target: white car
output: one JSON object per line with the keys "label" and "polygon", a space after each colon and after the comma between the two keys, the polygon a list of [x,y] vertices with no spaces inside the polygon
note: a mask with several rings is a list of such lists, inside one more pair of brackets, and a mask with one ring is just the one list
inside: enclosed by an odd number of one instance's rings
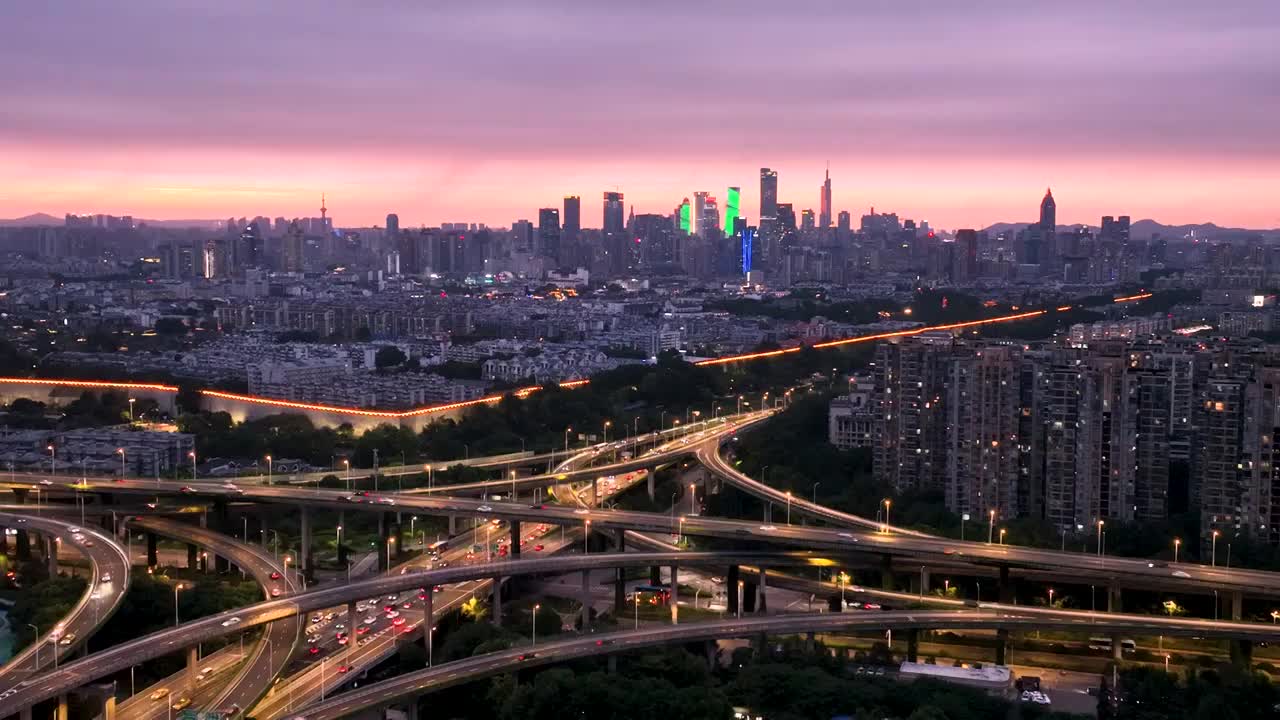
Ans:
{"label": "white car", "polygon": [[221,623],[222,627],[230,627],[238,624],[242,621],[240,617],[236,616],[226,620]]}
{"label": "white car", "polygon": [[371,625],[377,622],[377,617],[372,615],[364,618],[363,623],[366,625]]}
{"label": "white car", "polygon": [[481,505],[476,509],[480,512],[490,512],[494,509],[488,505]]}
{"label": "white car", "polygon": [[105,583],[109,583],[112,581],[112,577],[110,573],[103,573],[100,579],[100,582]]}

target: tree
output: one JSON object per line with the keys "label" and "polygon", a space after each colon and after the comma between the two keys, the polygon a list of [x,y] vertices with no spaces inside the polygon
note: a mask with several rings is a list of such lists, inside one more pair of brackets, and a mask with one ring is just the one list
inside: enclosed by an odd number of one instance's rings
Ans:
{"label": "tree", "polygon": [[398,347],[390,345],[380,347],[376,352],[375,357],[375,365],[377,369],[384,369],[401,365],[407,360],[407,356]]}
{"label": "tree", "polygon": [[169,336],[184,335],[187,333],[188,329],[187,325],[182,319],[173,317],[164,317],[157,320],[155,327],[156,334]]}
{"label": "tree", "polygon": [[462,604],[461,609],[463,616],[468,618],[475,623],[479,623],[487,616],[488,610],[478,598],[473,597]]}

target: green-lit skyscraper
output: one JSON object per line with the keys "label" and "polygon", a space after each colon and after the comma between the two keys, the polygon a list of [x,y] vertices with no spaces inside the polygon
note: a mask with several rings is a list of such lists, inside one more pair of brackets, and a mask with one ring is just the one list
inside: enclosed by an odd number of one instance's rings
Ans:
{"label": "green-lit skyscraper", "polygon": [[732,237],[734,234],[736,221],[740,216],[740,187],[728,187],[725,209],[723,219],[724,233],[726,237]]}

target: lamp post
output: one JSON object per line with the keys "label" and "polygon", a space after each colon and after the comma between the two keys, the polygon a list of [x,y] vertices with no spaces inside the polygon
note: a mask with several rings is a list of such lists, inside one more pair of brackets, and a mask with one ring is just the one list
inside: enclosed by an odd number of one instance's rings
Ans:
{"label": "lamp post", "polygon": [[197,456],[194,450],[187,452],[187,454],[191,460],[192,468],[192,477],[193,481],[197,479]]}
{"label": "lamp post", "polygon": [[267,484],[269,487],[272,483],[273,459],[271,455],[264,456],[268,466]]}
{"label": "lamp post", "polygon": [[640,603],[639,592],[633,591],[634,619],[634,628],[638,630],[638,611]]}
{"label": "lamp post", "polygon": [[394,545],[396,540],[396,536],[389,536],[387,546],[387,564],[389,569],[392,565],[392,549]]}
{"label": "lamp post", "polygon": [[349,493],[351,489],[351,466],[349,458],[344,458],[345,475],[346,483],[346,488]]}
{"label": "lamp post", "polygon": [[174,603],[175,627],[180,624],[179,615],[178,595],[179,591],[187,588],[183,583],[179,583],[174,586]]}
{"label": "lamp post", "polygon": [[816,497],[817,489],[821,482],[815,481],[812,487],[812,501],[816,506]]}
{"label": "lamp post", "polygon": [[589,554],[589,540],[591,519],[586,519],[584,523],[584,555]]}
{"label": "lamp post", "polygon": [[1216,541],[1220,534],[1218,530],[1212,531],[1211,554],[1211,566],[1216,566]]}
{"label": "lamp post", "polygon": [[988,544],[992,544],[994,531],[994,522],[995,510],[991,509],[989,512],[989,521]]}
{"label": "lamp post", "polygon": [[126,458],[126,450],[122,447],[117,448],[117,452],[120,456],[121,460],[121,476],[122,480],[126,475],[127,473]]}
{"label": "lamp post", "polygon": [[890,526],[889,515],[891,504],[891,499],[886,498],[882,501],[884,508],[884,531],[887,535],[890,531]]}
{"label": "lamp post", "polygon": [[540,608],[540,604],[536,604],[533,606],[532,621],[532,626],[531,645],[536,647],[536,621],[537,613]]}
{"label": "lamp post", "polygon": [[1007,529],[1001,527],[999,534],[999,544],[1002,545],[1004,544],[1004,540],[1007,530]]}
{"label": "lamp post", "polygon": [[572,426],[566,426],[564,433],[564,451],[567,455],[569,448],[569,434],[572,430]]}
{"label": "lamp post", "polygon": [[50,476],[54,475],[56,472],[56,447],[51,443],[48,444],[46,449],[50,452],[51,458],[51,463]]}
{"label": "lamp post", "polygon": [[514,469],[510,471],[511,483],[511,490],[512,488],[511,498],[512,502],[516,502],[517,497],[516,478],[516,472]]}
{"label": "lamp post", "polygon": [[612,424],[611,421],[606,420],[603,425],[603,441],[606,445],[608,442],[608,431]]}
{"label": "lamp post", "polygon": [[690,486],[690,515],[696,515],[696,484],[691,482]]}
{"label": "lamp post", "polygon": [[786,494],[786,521],[787,525],[790,525],[790,514],[792,494],[789,490]]}
{"label": "lamp post", "polygon": [[1048,604],[1049,608],[1053,608],[1053,599],[1054,591],[1052,588],[1048,588]]}
{"label": "lamp post", "polygon": [[845,572],[841,571],[837,578],[839,582],[841,594],[841,612],[844,611],[846,601],[845,598],[845,587],[847,586],[849,579],[849,575]]}
{"label": "lamp post", "polygon": [[1178,557],[1181,540],[1178,538],[1174,538],[1174,563],[1178,563]]}
{"label": "lamp post", "polygon": [[130,424],[134,423],[134,404],[136,401],[136,399],[131,397],[128,398],[129,418]]}

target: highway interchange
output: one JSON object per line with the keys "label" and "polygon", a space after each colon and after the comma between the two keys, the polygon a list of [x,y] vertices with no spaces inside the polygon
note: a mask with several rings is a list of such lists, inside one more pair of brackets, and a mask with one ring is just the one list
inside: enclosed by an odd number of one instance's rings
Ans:
{"label": "highway interchange", "polygon": [[[664,535],[680,534],[733,539],[758,547],[805,547],[802,553],[766,549],[712,553],[672,551],[522,559],[435,569],[409,565],[383,577],[333,588],[318,588],[197,621],[97,653],[39,677],[5,699],[20,708],[53,697],[112,672],[229,632],[221,623],[238,616],[235,633],[266,623],[282,627],[303,614],[393,594],[410,603],[422,589],[459,584],[457,599],[485,591],[479,583],[523,574],[556,575],[593,569],[665,565],[716,567],[752,563],[774,568],[833,564],[851,554],[884,556],[941,566],[954,564],[1015,568],[1020,572],[1115,584],[1205,592],[1224,589],[1265,596],[1280,594],[1275,574],[1188,564],[1171,565],[1138,560],[948,540],[891,528],[781,494],[736,472],[719,454],[719,445],[742,425],[726,424],[684,443],[620,463],[523,478],[523,487],[540,487],[671,462],[693,454],[712,472],[753,495],[837,527],[828,528],[656,514],[594,508],[434,497],[426,493],[383,493],[356,504],[345,491],[279,486],[249,486],[242,479],[233,489],[207,482],[187,484],[148,480],[90,481],[76,485],[79,490],[128,494],[187,495],[210,499],[288,503],[336,509],[447,514],[555,526]],[[1275,640],[1275,631],[1259,624],[1069,611],[1038,611],[1025,607],[984,603],[980,606],[905,614],[772,616],[684,626],[674,636],[685,642],[694,626],[709,639],[762,632],[783,633],[880,623],[876,627],[1017,627],[1027,623],[1131,632]],[[518,651],[452,663],[361,688],[306,710],[306,717],[335,717],[364,698],[373,705],[512,667],[664,642],[672,627],[611,635],[606,647],[587,637],[539,648],[537,658],[517,659]],[[377,647],[356,654],[372,662],[395,649],[395,632],[380,628]],[[279,703],[279,691],[263,717],[280,717],[293,703]],[[301,696],[318,694],[319,678],[299,686]],[[510,487],[510,480],[484,483],[484,490]],[[440,597],[434,612],[440,613],[455,600]],[[32,479],[18,475],[13,487],[30,487]],[[325,679],[327,693],[343,680]],[[200,544],[213,545],[218,539],[205,536]],[[193,532],[185,524],[176,531]]]}

